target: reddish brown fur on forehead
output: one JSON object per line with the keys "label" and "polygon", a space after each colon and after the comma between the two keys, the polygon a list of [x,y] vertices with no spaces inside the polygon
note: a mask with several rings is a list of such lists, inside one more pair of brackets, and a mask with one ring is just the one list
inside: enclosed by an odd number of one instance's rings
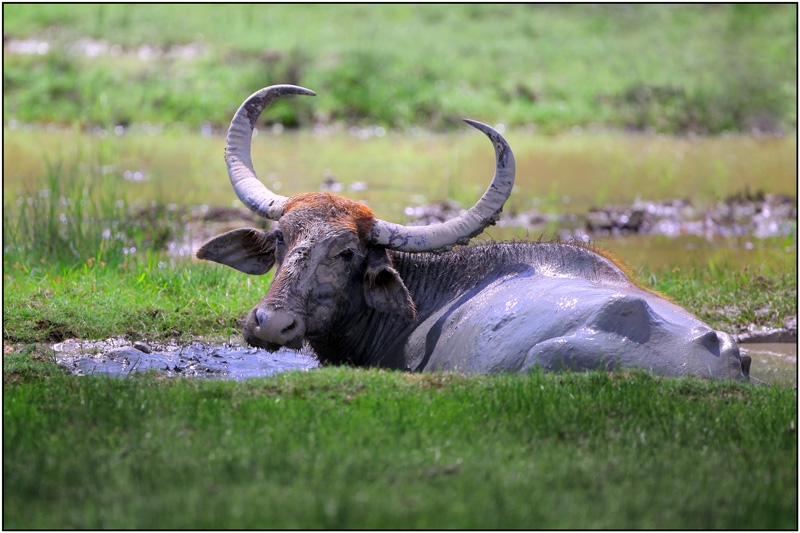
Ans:
{"label": "reddish brown fur on forehead", "polygon": [[294,210],[303,210],[312,211],[314,215],[326,218],[332,224],[343,225],[357,232],[360,237],[364,237],[374,225],[374,215],[369,207],[344,197],[327,193],[301,193],[288,198],[284,211],[284,215]]}

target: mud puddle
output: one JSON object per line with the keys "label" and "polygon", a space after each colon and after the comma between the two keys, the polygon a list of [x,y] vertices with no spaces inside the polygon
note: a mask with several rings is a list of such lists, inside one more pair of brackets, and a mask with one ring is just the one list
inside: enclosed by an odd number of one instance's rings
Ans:
{"label": "mud puddle", "polygon": [[281,349],[273,353],[232,343],[209,343],[196,341],[186,345],[133,342],[117,338],[98,341],[70,339],[52,346],[56,363],[77,375],[101,375],[121,377],[137,372],[145,372],[153,370],[170,377],[208,378],[238,380],[270,376],[290,370],[307,370],[320,366],[311,351],[296,351]]}
{"label": "mud puddle", "polygon": [[750,356],[752,360],[750,371],[752,376],[773,385],[784,387],[796,388],[798,380],[797,353],[797,343],[749,343],[740,345],[740,350]]}

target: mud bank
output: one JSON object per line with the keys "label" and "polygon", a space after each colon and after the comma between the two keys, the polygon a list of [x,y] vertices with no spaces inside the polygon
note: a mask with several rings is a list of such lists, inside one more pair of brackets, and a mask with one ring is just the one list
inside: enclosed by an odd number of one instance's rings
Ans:
{"label": "mud bank", "polygon": [[[750,236],[760,239],[779,236],[788,236],[796,231],[797,209],[797,199],[789,196],[745,191],[703,208],[695,207],[689,199],[679,198],[660,201],[648,201],[638,200],[629,205],[609,205],[591,208],[585,215],[545,213],[535,209],[517,213],[511,212],[502,214],[497,224],[502,227],[533,227],[544,224],[555,223],[568,228],[575,228],[575,234],[584,231],[590,236],[616,236],[633,234],[663,235],[670,237],[693,235],[711,239],[718,237]],[[405,213],[411,220],[411,225],[425,225],[443,222],[464,212],[463,208],[456,201],[447,200],[420,206],[406,208]],[[559,230],[559,237],[565,240],[572,236],[570,230]]]}
{"label": "mud bank", "polygon": [[627,206],[609,206],[591,209],[587,215],[585,224],[588,232],[604,235],[625,233],[658,234],[674,237],[687,234],[708,238],[742,236],[748,235],[759,238],[791,235],[795,231],[797,215],[797,199],[783,195],[744,192],[730,197],[702,209],[697,208],[687,199],[675,199],[659,202],[639,201]]}

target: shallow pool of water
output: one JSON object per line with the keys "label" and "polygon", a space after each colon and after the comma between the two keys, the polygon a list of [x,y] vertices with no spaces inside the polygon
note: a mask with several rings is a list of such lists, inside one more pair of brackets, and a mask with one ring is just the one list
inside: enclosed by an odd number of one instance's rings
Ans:
{"label": "shallow pool of water", "polygon": [[270,353],[264,350],[243,346],[233,343],[214,344],[196,341],[188,345],[145,343],[132,343],[119,339],[110,339],[102,341],[84,341],[72,339],[53,346],[56,362],[78,375],[102,375],[123,377],[132,373],[153,370],[170,377],[214,378],[237,380],[271,376],[277,373],[293,370],[307,370],[320,366],[313,354],[283,349]]}
{"label": "shallow pool of water", "polygon": [[748,354],[752,360],[750,372],[752,376],[768,383],[775,385],[789,387],[797,387],[798,378],[797,357],[797,343],[749,343],[740,345],[740,349]]}

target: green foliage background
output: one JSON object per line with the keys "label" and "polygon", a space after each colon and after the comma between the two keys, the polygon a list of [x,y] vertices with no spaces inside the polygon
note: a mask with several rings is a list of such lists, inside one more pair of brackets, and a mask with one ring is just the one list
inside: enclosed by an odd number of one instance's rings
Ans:
{"label": "green foliage background", "polygon": [[[741,131],[795,131],[797,118],[797,5],[328,5],[4,5],[4,37],[18,39],[35,37],[50,44],[45,55],[4,55],[4,120],[49,122],[108,127],[145,122],[225,127],[239,102],[255,88],[278,83],[301,83],[325,97],[280,108],[272,118],[289,126],[341,121],[399,127],[419,125],[439,129],[452,127],[461,116],[491,116],[511,125],[533,125],[541,131],[560,131],[576,125],[660,131],[666,133]],[[91,57],[69,50],[86,38],[121,49],[121,55]],[[189,44],[199,53],[187,58],[175,52]],[[140,54],[164,52],[150,60],[140,60]]]}

